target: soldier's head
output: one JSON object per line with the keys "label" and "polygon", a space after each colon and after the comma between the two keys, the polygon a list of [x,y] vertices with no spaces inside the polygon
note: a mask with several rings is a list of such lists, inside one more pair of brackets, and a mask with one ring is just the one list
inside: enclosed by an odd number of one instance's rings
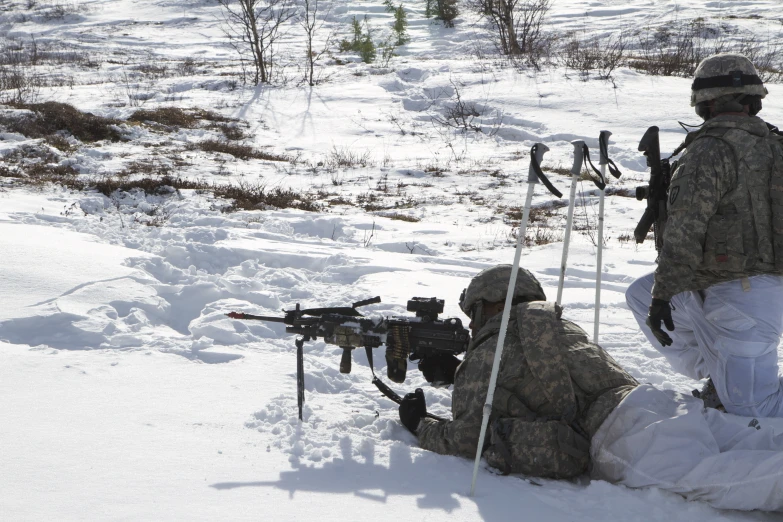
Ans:
{"label": "soldier's head", "polygon": [[696,69],[692,86],[691,106],[695,108],[696,113],[706,121],[712,117],[722,114],[742,114],[755,115],[762,109],[761,99],[765,97],[768,91],[759,77],[756,69],[748,58],[739,54],[724,53],[711,56],[703,60]]}
{"label": "soldier's head", "polygon": [[[459,304],[463,312],[471,318],[470,328],[474,335],[489,319],[503,310],[512,269],[512,265],[504,264],[489,268],[482,271],[473,278],[468,286],[462,293]],[[546,296],[540,284],[533,274],[520,266],[516,281],[512,303],[517,304],[523,302],[546,300]]]}

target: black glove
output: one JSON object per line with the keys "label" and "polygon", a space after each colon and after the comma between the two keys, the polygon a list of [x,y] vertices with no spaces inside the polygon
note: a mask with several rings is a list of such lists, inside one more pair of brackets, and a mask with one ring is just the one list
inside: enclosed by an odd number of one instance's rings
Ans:
{"label": "black glove", "polygon": [[672,344],[672,339],[661,327],[661,322],[666,326],[667,330],[672,331],[675,329],[671,313],[671,309],[669,301],[653,298],[648,313],[646,323],[658,341],[664,346],[668,346]]}
{"label": "black glove", "polygon": [[449,385],[454,383],[455,374],[457,367],[462,361],[455,356],[450,354],[444,354],[442,355],[433,355],[423,358],[419,361],[418,366],[424,377],[429,382],[438,385]]}
{"label": "black glove", "polygon": [[415,392],[406,394],[402,400],[399,409],[399,414],[402,424],[415,435],[422,416],[426,416],[427,410],[424,395],[421,388],[417,388]]}

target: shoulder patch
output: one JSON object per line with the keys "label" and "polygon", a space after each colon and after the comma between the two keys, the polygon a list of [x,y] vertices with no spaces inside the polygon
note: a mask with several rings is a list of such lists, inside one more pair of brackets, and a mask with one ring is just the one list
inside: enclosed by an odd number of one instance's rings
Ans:
{"label": "shoulder patch", "polygon": [[669,198],[669,206],[673,205],[676,201],[679,194],[680,188],[679,186],[675,186],[671,188]]}

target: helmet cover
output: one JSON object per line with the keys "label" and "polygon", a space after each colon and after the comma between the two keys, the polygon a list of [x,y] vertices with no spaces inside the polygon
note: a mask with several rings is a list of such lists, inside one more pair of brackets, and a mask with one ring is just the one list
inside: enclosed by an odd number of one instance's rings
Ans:
{"label": "helmet cover", "polygon": [[[471,310],[476,303],[483,300],[491,303],[505,301],[511,275],[512,268],[511,264],[502,264],[483,270],[473,278],[467,288],[463,291],[460,301],[460,307],[466,315],[471,316]],[[520,267],[517,276],[513,298],[518,300],[527,301],[546,301],[546,296],[539,282],[532,273],[525,269]]]}
{"label": "helmet cover", "polygon": [[758,75],[756,68],[748,58],[740,54],[722,53],[705,58],[696,69],[692,86],[691,103],[692,108],[701,102],[712,100],[730,94],[738,94],[755,95],[764,98],[768,92]]}

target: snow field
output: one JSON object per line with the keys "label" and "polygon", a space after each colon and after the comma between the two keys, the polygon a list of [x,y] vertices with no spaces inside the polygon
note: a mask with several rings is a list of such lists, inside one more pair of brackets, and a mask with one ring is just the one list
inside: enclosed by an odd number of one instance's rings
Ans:
{"label": "snow field", "polygon": [[[324,83],[311,90],[296,84],[301,43],[291,27],[291,55],[284,57],[287,85],[251,88],[236,82],[237,58],[222,39],[217,5],[206,1],[96,0],[75,3],[78,11],[61,20],[4,10],[0,34],[71,46],[97,55],[98,67],[63,66],[55,73],[73,76],[73,86],[42,88],[40,98],[70,103],[97,114],[125,119],[139,108],[201,107],[238,120],[251,136],[242,142],[266,151],[298,157],[298,162],[244,161],[187,147],[220,134],[205,121],[190,129],[123,123],[118,127],[129,142],[86,144],[58,159],[88,178],[115,173],[138,161],[186,178],[326,192],[322,213],[275,209],[224,213],[212,194],[188,189],[163,195],[75,193],[56,187],[27,188],[0,178],[0,437],[0,513],[12,520],[202,520],[313,519],[508,520],[513,517],[537,520],[774,520],[772,514],[720,512],[655,490],[633,491],[601,482],[527,481],[482,470],[476,499],[467,497],[472,463],[421,451],[397,419],[397,407],[372,387],[366,354],[357,349],[351,375],[337,371],[341,349],[316,341],[305,345],[306,401],[304,422],[297,421],[293,340],[282,325],[230,320],[228,310],[275,316],[295,306],[341,306],[380,294],[382,302],[362,309],[369,315],[402,315],[411,296],[445,298],[445,317],[463,317],[456,303],[460,292],[480,269],[512,260],[514,209],[524,201],[530,146],[543,141],[550,149],[542,163],[554,184],[567,194],[573,139],[585,139],[596,162],[599,130],[611,130],[609,153],[625,175],[612,188],[631,189],[646,179],[645,161],[636,148],[647,126],[660,125],[663,153],[671,152],[685,136],[677,121],[697,122],[689,103],[689,79],[645,76],[629,69],[616,70],[614,82],[584,81],[560,68],[516,69],[470,57],[485,32],[465,13],[452,31],[423,18],[423,2],[408,3],[411,38],[387,71],[342,54],[322,64]],[[607,196],[600,343],[640,381],[685,391],[699,385],[681,376],[644,340],[623,300],[628,283],[655,268],[652,244],[627,241],[644,207],[626,196]],[[775,38],[779,33],[779,2],[574,2],[555,2],[549,26],[601,35],[700,16]],[[598,194],[588,180],[580,183],[564,297],[565,315],[592,333],[596,249],[589,233],[596,227]],[[561,206],[528,227],[531,234],[552,234],[551,243],[525,248],[522,259],[554,300],[566,213]],[[367,16],[380,33],[391,21],[379,2],[336,2],[328,24],[346,29],[350,18]],[[474,121],[483,131],[460,133],[437,123],[455,103],[457,92],[481,113]],[[401,393],[423,386],[429,410],[448,416],[451,392],[428,387],[412,364],[405,384],[392,386]],[[783,112],[783,89],[771,84],[762,115],[775,123]],[[0,153],[6,158],[25,146],[45,146],[18,134],[1,134]],[[156,79],[133,68],[149,63],[166,66],[170,73]],[[351,153],[367,165],[330,167],[336,156]],[[539,185],[533,204],[539,209],[553,208],[552,197]],[[374,351],[375,372],[386,380],[383,350]]]}

